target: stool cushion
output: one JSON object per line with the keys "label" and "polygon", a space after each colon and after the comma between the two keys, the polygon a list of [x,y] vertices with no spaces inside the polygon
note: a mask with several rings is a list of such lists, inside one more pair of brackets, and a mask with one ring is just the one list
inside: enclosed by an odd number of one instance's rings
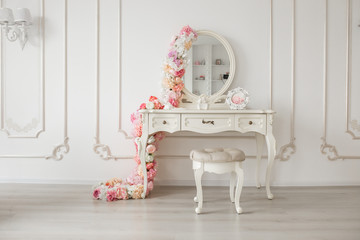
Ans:
{"label": "stool cushion", "polygon": [[228,162],[241,161],[245,160],[245,155],[243,151],[236,148],[206,148],[204,149],[196,150],[192,150],[190,154],[190,159],[194,161],[203,162]]}

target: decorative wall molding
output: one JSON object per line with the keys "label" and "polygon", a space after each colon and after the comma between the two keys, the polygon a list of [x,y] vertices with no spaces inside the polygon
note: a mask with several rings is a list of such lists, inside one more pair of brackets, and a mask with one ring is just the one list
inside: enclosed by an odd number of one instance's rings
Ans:
{"label": "decorative wall molding", "polygon": [[[53,150],[52,150],[51,154],[27,155],[15,155],[17,154],[0,155],[0,158],[41,158],[48,159],[61,160],[65,154],[69,152],[69,146],[68,141],[69,143],[68,130],[68,65],[67,61],[68,57],[68,50],[67,52],[68,46],[68,0],[64,0],[64,94],[64,104],[63,102],[64,110],[64,117],[63,115],[64,123],[64,132],[63,141],[61,144],[54,146]],[[41,21],[42,37],[43,39],[45,34],[44,23],[45,13],[44,4],[44,0],[41,0]],[[43,62],[45,60],[44,56],[44,52],[43,50],[42,55]],[[42,89],[42,93],[44,97],[44,89]],[[42,74],[44,77],[44,68]]]}
{"label": "decorative wall molding", "polygon": [[[109,146],[105,144],[101,143],[100,136],[100,59],[99,55],[100,51],[100,0],[96,0],[96,18],[97,16],[96,23],[96,126],[95,143],[93,146],[93,151],[101,157],[102,159],[107,160],[114,159],[112,160],[125,159],[132,159],[134,156],[127,156],[113,155]],[[125,130],[122,129],[121,114],[122,104],[121,98],[122,82],[121,73],[122,75],[121,68],[121,56],[122,52],[121,49],[122,45],[121,36],[122,38],[121,31],[121,16],[122,18],[121,9],[121,0],[119,0],[119,16],[118,21],[119,25],[118,44],[118,59],[119,63],[118,65],[119,69],[118,73],[119,83],[119,99],[118,97],[119,105],[119,115],[118,113],[119,119],[119,125],[118,132],[124,135],[126,140],[130,140],[133,138],[127,134]]]}
{"label": "decorative wall molding", "polygon": [[[324,55],[323,59],[324,63],[323,74],[323,82],[324,86],[323,99],[323,135],[321,139],[322,141],[320,148],[321,153],[327,156],[328,160],[335,160],[342,159],[340,160],[351,159],[360,159],[360,156],[340,155],[339,154],[335,145],[327,143],[327,89],[328,79],[327,75],[328,69],[328,62],[327,58],[328,54],[328,46],[327,48],[328,42],[328,0],[324,0],[325,2],[325,8],[324,31]],[[348,17],[347,26],[347,37],[349,38],[349,26],[351,14],[350,15],[351,8],[351,4],[350,0],[347,0],[347,19]],[[347,60],[347,66],[348,66],[349,53],[348,55],[349,47],[347,43],[347,52],[346,56]],[[346,80],[346,86],[348,87],[348,72],[349,68],[347,67]],[[348,88],[347,87],[346,101],[347,106],[348,104]],[[347,115],[348,117],[348,110]]]}
{"label": "decorative wall molding", "polygon": [[[6,124],[8,127],[9,128],[15,130],[17,132],[28,132],[33,129],[34,129],[38,126],[39,122],[39,120],[35,118],[33,118],[31,122],[22,127],[17,124],[12,118],[8,118],[7,120],[6,118]],[[4,129],[8,134],[9,136],[9,133]]]}
{"label": "decorative wall molding", "polygon": [[350,103],[351,99],[351,85],[352,77],[351,73],[352,65],[352,0],[347,0],[347,34],[346,55],[346,133],[350,134],[355,141],[355,139],[359,140],[360,139],[360,135],[356,135],[350,128],[351,126],[354,130],[359,129],[355,127],[357,123],[355,119],[350,121],[351,115]]}
{"label": "decorative wall molding", "polygon": [[291,55],[291,98],[290,129],[290,142],[280,147],[279,153],[276,155],[275,159],[278,159],[282,161],[286,161],[290,159],[290,156],[296,152],[295,138],[294,129],[294,125],[295,103],[295,34],[296,28],[295,30],[296,23],[295,25],[296,2],[297,1],[293,0],[292,17],[292,34]]}
{"label": "decorative wall molding", "polygon": [[[22,128],[16,123],[14,119],[6,116],[6,86],[4,78],[4,59],[3,52],[4,44],[3,40],[2,31],[0,31],[0,36],[1,38],[0,43],[1,49],[0,53],[1,61],[0,73],[1,91],[1,102],[0,106],[1,110],[0,127],[0,131],[7,133],[8,137],[15,138],[37,138],[41,133],[45,131],[45,96],[44,91],[45,77],[44,48],[45,43],[44,34],[44,0],[39,0],[40,4],[40,10],[41,14],[39,24],[40,52],[40,98],[39,105],[40,113],[39,111],[40,116],[33,117],[32,122],[28,124]],[[36,132],[31,135],[23,135],[33,129],[37,127],[38,124],[34,125],[34,118],[39,119],[41,128]],[[18,134],[15,135],[11,134],[11,129],[15,130]],[[0,7],[3,7],[3,1],[5,0],[0,0]]]}

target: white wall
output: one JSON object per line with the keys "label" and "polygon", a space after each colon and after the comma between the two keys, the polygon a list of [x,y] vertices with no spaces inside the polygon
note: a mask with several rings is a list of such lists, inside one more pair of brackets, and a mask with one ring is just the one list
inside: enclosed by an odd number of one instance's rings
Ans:
{"label": "white wall", "polygon": [[[119,131],[119,114],[122,128],[129,134],[132,128],[128,116],[151,95],[160,95],[161,67],[172,36],[187,24],[196,29],[208,29],[223,35],[233,47],[237,63],[237,72],[232,87],[241,86],[251,93],[251,108],[269,108],[271,92],[273,109],[277,111],[274,125],[278,148],[291,142],[291,114],[293,109],[296,153],[289,155],[288,161],[276,161],[273,172],[273,185],[360,185],[360,140],[352,138],[346,131],[346,80],[347,22],[346,1],[328,0],[327,101],[324,101],[324,44],[325,0],[309,0],[295,1],[295,48],[292,52],[293,0],[273,0],[273,52],[271,69],[270,20],[270,0],[179,1],[159,0],[122,0],[121,33],[121,78],[119,78],[119,0],[100,0],[99,53],[96,48],[97,38],[96,18],[97,6],[95,0],[68,0],[68,18],[67,39],[64,31],[65,0],[44,0],[45,6],[44,116],[45,130],[36,138],[24,138],[36,130],[22,132],[21,138],[10,138],[5,131],[0,131],[0,182],[50,182],[93,183],[116,176],[126,177],[135,165],[130,157],[135,151],[132,141]],[[3,75],[2,96],[6,96],[6,110],[1,111],[2,128],[9,128],[4,120],[11,115],[22,128],[34,117],[42,119],[41,83],[39,76],[26,74],[26,69],[40,69],[41,63],[39,57],[41,46],[34,40],[28,43],[23,53],[6,41],[4,47],[2,65],[5,72],[23,74],[23,78],[11,79],[11,75]],[[158,184],[194,184],[190,161],[185,157],[192,148],[207,146],[241,146],[249,156],[255,153],[254,140],[215,138],[168,137],[161,145],[159,164]],[[357,43],[360,39],[360,0],[354,0],[352,11],[354,21],[352,30],[353,54],[349,63],[350,71],[349,123],[355,119],[360,120],[359,96],[360,74],[359,70],[360,56]],[[97,115],[99,119],[99,142],[108,146],[114,156],[119,156],[118,160],[104,160],[92,150],[96,138]],[[336,147],[339,157],[346,156],[344,160],[328,160],[329,153],[322,154],[320,148],[324,134],[324,123],[326,119],[326,143]],[[62,145],[68,135],[70,150],[67,154],[61,149],[62,160],[46,159],[56,146]],[[251,157],[245,164],[246,177],[245,184],[254,185],[255,160]],[[20,0],[12,2],[3,0],[4,5],[27,5],[37,16],[41,2]],[[217,185],[225,183],[226,176],[206,175],[207,184]],[[20,58],[22,53],[27,60],[21,65],[11,64],[14,58]],[[121,80],[121,106],[119,106],[119,80]],[[349,124],[348,128],[359,137],[359,132]],[[67,65],[65,61],[65,39],[67,40]],[[273,89],[270,88],[270,68],[272,72]],[[97,102],[97,80],[99,83],[99,97]],[[328,109],[324,120],[324,104]],[[99,76],[97,79],[97,64],[99,64]],[[16,87],[8,87],[16,81]],[[66,65],[68,71],[66,88]],[[292,96],[295,101],[292,109]],[[264,158],[263,173],[266,164]]]}

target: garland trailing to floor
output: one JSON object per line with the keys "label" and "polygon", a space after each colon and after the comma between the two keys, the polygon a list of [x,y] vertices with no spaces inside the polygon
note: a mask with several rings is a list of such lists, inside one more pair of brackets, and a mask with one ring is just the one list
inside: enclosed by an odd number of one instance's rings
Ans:
{"label": "garland trailing to floor", "polygon": [[[148,103],[142,103],[138,110],[147,109],[170,109],[178,107],[181,99],[183,95],[182,90],[184,87],[183,78],[188,61],[187,54],[191,47],[193,42],[197,40],[197,33],[188,26],[184,26],[178,35],[174,36],[171,43],[169,52],[164,62],[162,87],[163,85],[161,102],[156,96],[150,96]],[[141,113],[137,111],[131,115],[131,121],[133,125],[133,133],[136,152],[134,159],[137,165],[127,179],[113,178],[103,183],[99,183],[93,187],[93,199],[112,201],[130,199],[140,199],[144,190],[143,179],[144,179],[137,143],[142,135],[142,126],[143,126]],[[162,132],[158,132],[148,138],[146,149],[146,166],[148,182],[146,197],[154,187],[153,182],[157,172],[157,163],[154,154],[158,149],[159,142],[164,138],[165,134]]]}

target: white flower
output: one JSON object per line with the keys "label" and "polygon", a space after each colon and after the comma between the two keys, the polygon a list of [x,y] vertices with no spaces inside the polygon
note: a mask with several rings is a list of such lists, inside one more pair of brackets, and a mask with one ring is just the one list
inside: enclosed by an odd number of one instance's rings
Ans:
{"label": "white flower", "polygon": [[150,109],[148,110],[154,109],[155,106],[153,102],[147,102],[146,105],[146,109]]}
{"label": "white flower", "polygon": [[146,162],[153,162],[154,158],[153,156],[149,154],[148,156],[147,154]]}
{"label": "white flower", "polygon": [[154,136],[150,136],[147,142],[149,144],[153,143],[154,141],[155,143],[155,137]]}

